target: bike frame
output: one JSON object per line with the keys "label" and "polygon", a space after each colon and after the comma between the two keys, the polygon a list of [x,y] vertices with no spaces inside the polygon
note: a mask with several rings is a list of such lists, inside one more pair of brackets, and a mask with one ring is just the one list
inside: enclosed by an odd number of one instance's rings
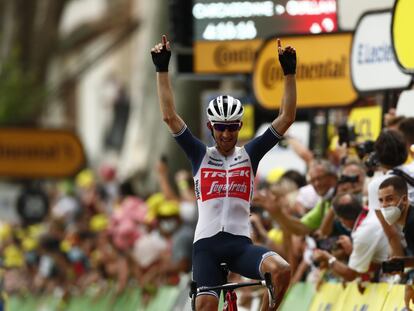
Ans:
{"label": "bike frame", "polygon": [[[207,286],[197,287],[196,281],[192,281],[191,285],[190,294],[192,310],[196,310],[195,302],[197,294],[213,290],[222,290],[224,294],[224,302],[223,311],[237,311],[237,296],[234,289],[245,287],[254,286],[266,286],[269,294],[269,307],[276,305],[276,300],[274,296],[274,288],[271,279],[271,273],[265,273],[265,279],[263,280],[253,282],[231,283],[227,283],[222,285],[212,286]],[[225,279],[227,282],[227,276],[228,270],[226,265],[222,264],[221,266],[225,274]]]}

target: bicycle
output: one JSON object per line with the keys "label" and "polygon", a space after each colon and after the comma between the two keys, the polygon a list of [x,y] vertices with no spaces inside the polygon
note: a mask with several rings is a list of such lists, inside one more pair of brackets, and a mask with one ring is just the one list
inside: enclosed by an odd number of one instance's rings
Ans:
{"label": "bicycle", "polygon": [[195,303],[196,297],[198,293],[205,292],[213,290],[222,290],[223,292],[224,300],[223,311],[237,311],[237,297],[235,289],[244,287],[253,286],[264,286],[267,288],[269,296],[269,307],[276,305],[276,300],[274,296],[274,288],[272,282],[270,273],[265,273],[264,275],[265,279],[263,280],[253,282],[231,283],[227,283],[227,278],[229,271],[226,263],[220,264],[225,282],[225,284],[214,286],[207,286],[197,287],[197,283],[194,281],[191,282],[190,293],[192,311],[196,311]]}

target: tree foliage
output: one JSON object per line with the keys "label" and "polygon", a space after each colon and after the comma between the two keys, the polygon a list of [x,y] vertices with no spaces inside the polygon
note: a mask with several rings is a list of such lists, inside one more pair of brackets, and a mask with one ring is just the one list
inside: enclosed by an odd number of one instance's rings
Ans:
{"label": "tree foliage", "polygon": [[[65,8],[71,0],[0,0],[0,125],[32,125],[36,123],[48,102],[48,94],[47,76],[52,60],[70,53],[74,54],[85,45],[91,44],[94,40],[102,35],[115,30],[122,32],[123,27],[130,29],[131,25],[137,25],[135,21],[131,20],[129,7],[132,0],[111,0],[106,15],[95,21],[81,25],[63,37],[59,32],[60,25]],[[63,77],[62,84],[65,82]]]}

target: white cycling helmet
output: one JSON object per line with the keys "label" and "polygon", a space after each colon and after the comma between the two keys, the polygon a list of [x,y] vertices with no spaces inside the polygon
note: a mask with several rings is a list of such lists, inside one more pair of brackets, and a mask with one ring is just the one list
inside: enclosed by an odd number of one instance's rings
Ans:
{"label": "white cycling helmet", "polygon": [[223,95],[217,97],[209,102],[207,110],[207,117],[210,122],[224,122],[241,121],[244,112],[244,108],[239,100],[231,96],[227,95]]}

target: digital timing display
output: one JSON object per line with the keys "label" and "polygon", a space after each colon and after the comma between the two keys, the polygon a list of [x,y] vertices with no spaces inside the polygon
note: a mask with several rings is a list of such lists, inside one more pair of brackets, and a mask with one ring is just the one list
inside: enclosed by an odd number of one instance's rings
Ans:
{"label": "digital timing display", "polygon": [[337,30],[337,21],[336,0],[283,0],[261,1],[239,1],[223,0],[218,2],[209,0],[193,0],[192,12],[194,28],[194,41],[203,41],[242,40],[264,39],[272,35],[311,34],[333,32]]}

